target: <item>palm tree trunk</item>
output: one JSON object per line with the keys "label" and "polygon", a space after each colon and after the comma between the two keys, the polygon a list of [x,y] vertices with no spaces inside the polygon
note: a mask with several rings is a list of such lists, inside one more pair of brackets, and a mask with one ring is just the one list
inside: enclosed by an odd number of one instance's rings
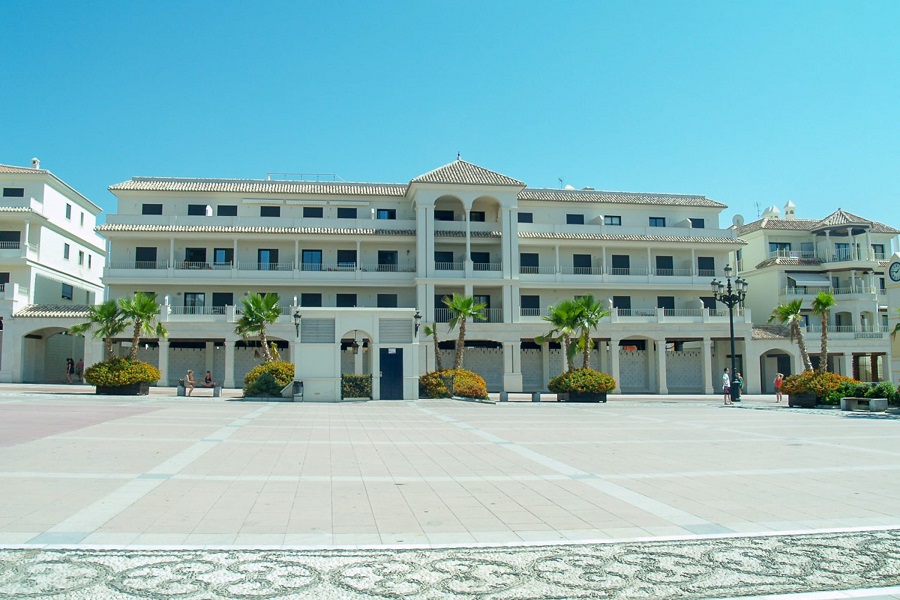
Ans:
{"label": "palm tree trunk", "polygon": [[590,369],[590,355],[591,351],[589,334],[585,333],[582,338],[583,348],[583,369]]}
{"label": "palm tree trunk", "polygon": [[563,350],[565,354],[565,358],[568,372],[574,371],[574,363],[569,353],[571,342],[570,336],[566,335],[563,339],[564,343]]}
{"label": "palm tree trunk", "polygon": [[821,348],[819,368],[819,373],[825,373],[827,369],[828,358],[827,349],[828,344],[827,339],[827,331],[828,313],[823,311],[822,315],[821,334]]}
{"label": "palm tree trunk", "polygon": [[435,355],[435,360],[436,368],[439,372],[443,370],[442,360],[440,352],[438,339],[436,329],[434,329],[432,335],[434,343]]}
{"label": "palm tree trunk", "polygon": [[132,360],[137,360],[137,355],[138,345],[140,341],[140,334],[141,330],[142,322],[138,321],[135,324],[133,336],[132,345],[129,357]]}
{"label": "palm tree trunk", "polygon": [[804,366],[804,370],[813,370],[804,339],[799,324],[795,322],[792,326],[794,329],[794,334],[796,337],[801,356],[801,360]]}
{"label": "palm tree trunk", "polygon": [[105,360],[110,360],[113,356],[113,352],[112,339],[113,338],[109,337],[104,338],[106,354]]}
{"label": "palm tree trunk", "polygon": [[269,350],[266,332],[264,327],[260,329],[260,340],[263,352],[264,362],[267,363],[272,361],[272,357]]}
{"label": "palm tree trunk", "polygon": [[454,369],[460,369],[463,363],[464,346],[466,325],[466,321],[465,317],[460,317],[459,322],[459,332],[454,363]]}

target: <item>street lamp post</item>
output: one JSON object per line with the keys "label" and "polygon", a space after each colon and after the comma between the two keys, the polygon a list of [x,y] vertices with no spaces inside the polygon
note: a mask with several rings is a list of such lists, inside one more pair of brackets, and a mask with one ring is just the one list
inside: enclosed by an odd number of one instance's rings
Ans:
{"label": "street lamp post", "polygon": [[736,370],[736,356],[733,311],[735,306],[742,303],[746,295],[748,285],[745,279],[737,277],[732,284],[731,272],[732,268],[728,265],[724,268],[726,279],[726,283],[714,279],[710,284],[716,300],[726,305],[729,310],[730,342],[731,354],[731,385],[730,389],[732,401],[740,402],[740,387],[735,384]]}

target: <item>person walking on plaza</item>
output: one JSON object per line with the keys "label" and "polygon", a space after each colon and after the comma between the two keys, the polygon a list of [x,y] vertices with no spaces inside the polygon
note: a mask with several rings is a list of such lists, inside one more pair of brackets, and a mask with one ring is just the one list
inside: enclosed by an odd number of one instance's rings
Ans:
{"label": "person walking on plaza", "polygon": [[191,396],[192,392],[195,387],[195,379],[193,374],[193,370],[188,369],[184,381],[184,385],[186,392],[186,396]]}
{"label": "person walking on plaza", "polygon": [[77,363],[76,362],[75,369],[75,373],[80,383],[83,379],[84,365],[84,361],[81,357]]}
{"label": "person walking on plaza", "polygon": [[734,404],[731,400],[731,382],[729,373],[729,369],[726,367],[724,370],[722,378],[723,386],[723,394],[724,404],[727,405]]}
{"label": "person walking on plaza", "polygon": [[782,385],[784,377],[783,373],[777,373],[776,377],[774,381],[775,390],[776,398],[776,402],[781,402],[783,398],[782,393]]}
{"label": "person walking on plaza", "polygon": [[65,369],[67,383],[73,383],[73,376],[75,373],[75,365],[74,361],[71,357],[66,359],[66,371]]}
{"label": "person walking on plaza", "polygon": [[743,388],[743,383],[744,383],[742,375],[742,373],[738,371],[735,377],[734,382],[738,389],[739,393],[742,392]]}

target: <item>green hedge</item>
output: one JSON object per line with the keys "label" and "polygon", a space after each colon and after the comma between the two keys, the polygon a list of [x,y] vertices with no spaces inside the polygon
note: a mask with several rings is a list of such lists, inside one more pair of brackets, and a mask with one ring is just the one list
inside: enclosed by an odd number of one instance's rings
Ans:
{"label": "green hedge", "polygon": [[551,379],[548,384],[548,390],[557,393],[606,393],[614,390],[616,386],[614,378],[608,374],[591,369],[583,368],[565,372]]}
{"label": "green hedge", "polygon": [[342,398],[372,398],[372,375],[342,374]]}
{"label": "green hedge", "polygon": [[451,397],[450,391],[445,382],[445,378],[453,376],[454,388],[454,395],[462,397],[482,399],[488,399],[488,393],[484,379],[475,373],[464,369],[447,369],[440,371],[428,372],[419,378],[419,396],[426,398],[444,398]]}
{"label": "green hedge", "polygon": [[859,383],[857,380],[830,372],[820,373],[814,370],[807,370],[802,373],[786,377],[782,384],[782,393],[790,395],[804,393],[813,393],[819,402],[836,404],[840,399],[834,400],[834,394],[841,385]]}
{"label": "green hedge", "polygon": [[272,361],[255,366],[244,376],[244,396],[270,395],[275,396],[280,395],[281,390],[294,380],[295,367],[293,363],[281,361]]}

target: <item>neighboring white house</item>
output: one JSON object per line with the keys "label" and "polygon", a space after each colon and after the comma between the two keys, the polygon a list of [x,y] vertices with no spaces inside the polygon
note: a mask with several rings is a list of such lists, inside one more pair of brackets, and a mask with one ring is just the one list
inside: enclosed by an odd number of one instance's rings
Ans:
{"label": "neighboring white house", "polygon": [[96,219],[101,209],[49,171],[40,168],[38,159],[33,159],[31,167],[0,165],[0,305],[0,318],[3,327],[0,357],[0,382],[52,382],[65,380],[65,358],[86,359],[83,338],[65,334],[71,325],[83,321],[87,306],[100,301],[103,295],[102,275],[106,255],[104,240],[95,233]]}
{"label": "neighboring white house", "polygon": [[[155,292],[164,306],[161,317],[171,334],[168,340],[148,340],[139,354],[162,369],[164,383],[173,384],[186,370],[209,371],[227,386],[241,386],[243,375],[256,361],[253,347],[233,333],[241,298],[248,292],[277,292],[283,300],[283,316],[270,332],[284,358],[295,361],[299,378],[319,395],[334,394],[340,373],[374,373],[376,397],[415,397],[417,375],[434,368],[433,346],[412,319],[417,310],[423,323],[437,322],[447,365],[457,333],[446,330],[449,313],[440,300],[456,291],[486,303],[485,322],[469,323],[464,366],[484,376],[491,391],[540,391],[565,365],[558,345],[534,342],[549,326],[542,318],[550,306],[573,296],[592,294],[613,309],[595,333],[594,365],[614,375],[624,393],[713,393],[724,365],[730,364],[728,311],[711,299],[710,280],[720,278],[732,252],[743,245],[732,229],[720,227],[719,216],[725,205],[698,195],[605,192],[592,189],[533,189],[516,180],[459,159],[403,184],[289,180],[250,180],[137,177],[109,188],[118,197],[118,209],[97,230],[109,240],[110,261],[103,277],[111,299],[142,291]],[[749,310],[736,309],[737,352],[742,360],[752,333]],[[754,357],[743,369],[751,391],[760,387],[759,363]]]}
{"label": "neighboring white house", "polygon": [[749,282],[751,291],[746,301],[758,326],[752,346],[753,353],[761,356],[763,391],[774,392],[772,382],[776,372],[795,373],[802,369],[797,346],[774,328],[762,327],[776,304],[802,299],[802,313],[806,322],[804,338],[815,366],[820,359],[821,317],[811,312],[812,301],[820,291],[827,291],[834,295],[836,303],[830,312],[827,329],[829,370],[865,381],[892,380],[889,302],[887,292],[887,268],[891,253],[898,250],[898,229],[840,210],[821,219],[797,219],[795,204],[787,202],[783,216],[777,207],[769,207],[758,221],[736,227],[737,234],[747,245],[736,253],[740,274]]}

